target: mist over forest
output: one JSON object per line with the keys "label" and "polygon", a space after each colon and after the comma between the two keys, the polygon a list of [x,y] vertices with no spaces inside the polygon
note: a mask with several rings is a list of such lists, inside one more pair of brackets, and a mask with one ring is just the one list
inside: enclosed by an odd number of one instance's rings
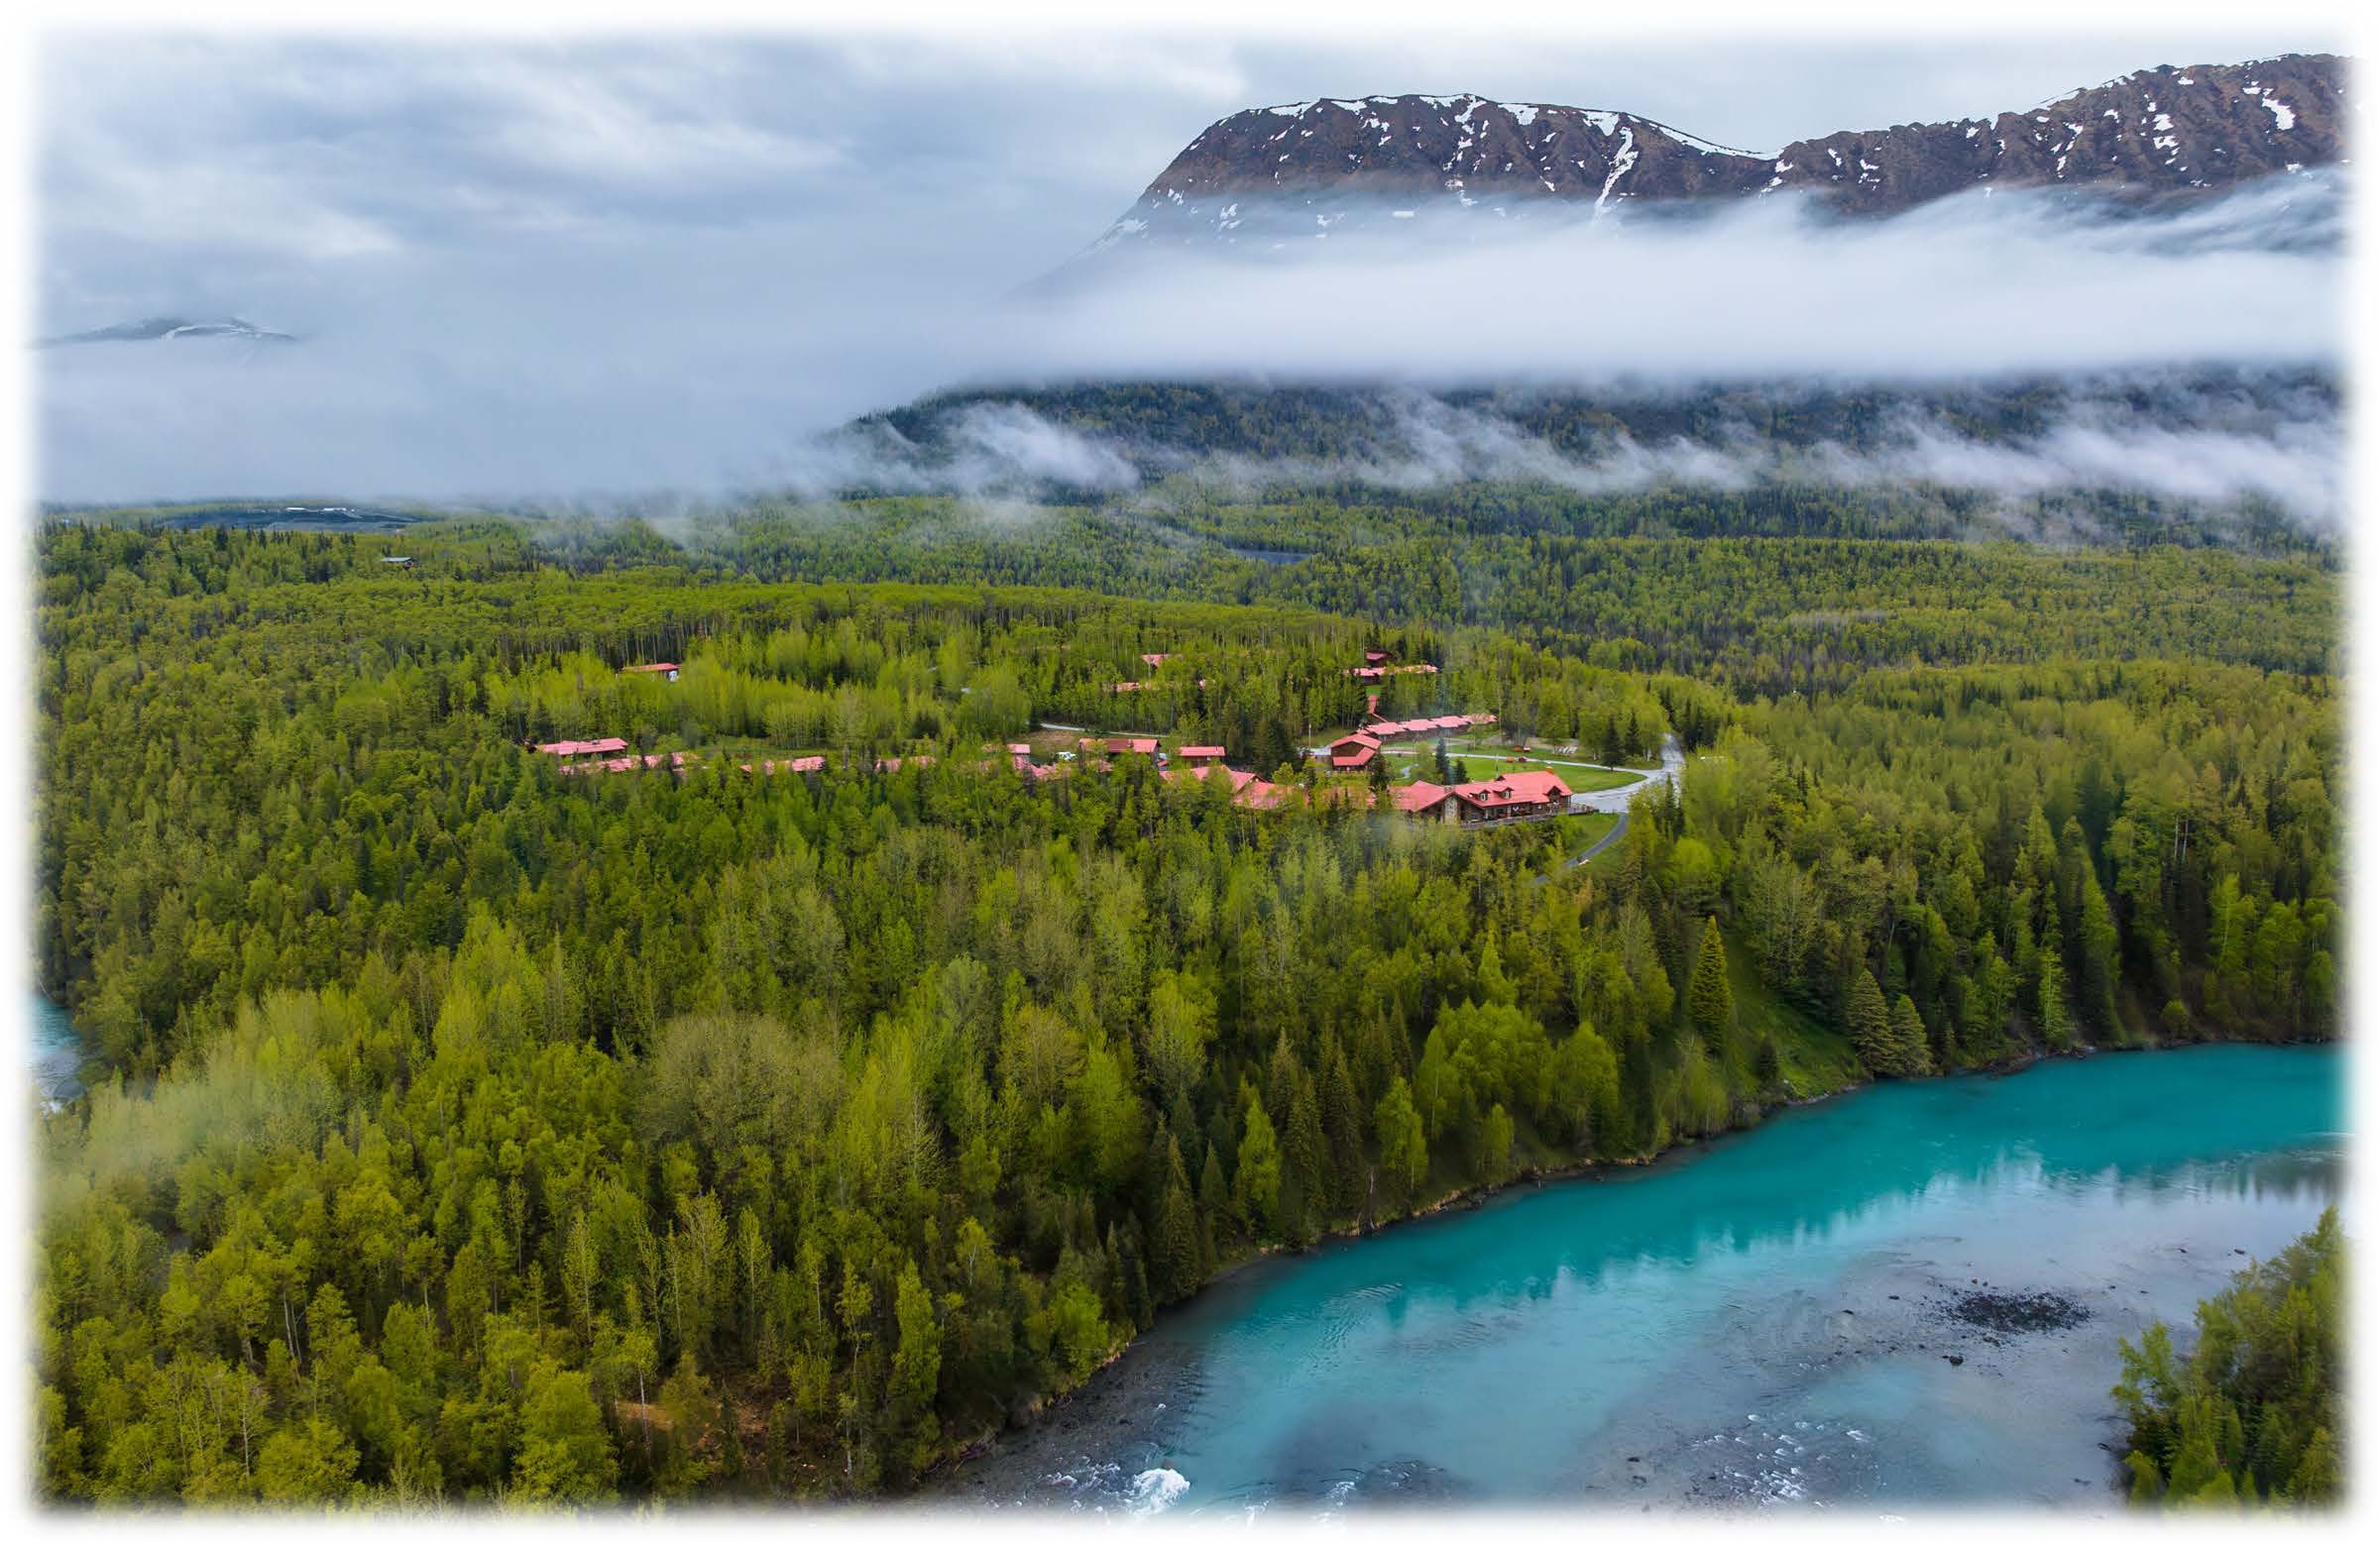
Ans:
{"label": "mist over forest", "polygon": [[[1098,274],[987,296],[888,272],[838,279],[835,306],[795,300],[781,252],[691,233],[678,242],[560,251],[526,239],[499,262],[428,261],[371,297],[314,294],[290,345],[218,338],[52,349],[39,356],[44,497],[76,501],[241,497],[556,500],[670,495],[710,502],[766,493],[1120,494],[1186,468],[1242,491],[1351,480],[1404,489],[1477,480],[1544,483],[1578,492],[1806,483],[1854,488],[1916,480],[2020,497],[2066,488],[2118,488],[2205,505],[2267,499],[2313,530],[2335,521],[2338,501],[2337,335],[2345,172],[2271,177],[2211,200],[2150,205],[2051,191],[1962,195],[1883,220],[1844,221],[1795,196],[1706,212],[1509,220],[1415,242],[1360,231],[1282,252],[1138,255]],[[1098,425],[1053,403],[1069,389],[1208,383],[1368,395],[1364,433],[1255,448],[1214,443],[1195,421]],[[1871,405],[1853,434],[1772,442],[1768,426],[1728,415],[1731,400],[1780,394],[1864,396]],[[1999,395],[2064,378],[2061,416],[1964,423],[1928,404],[1943,387]],[[1530,398],[1614,410],[1593,432],[1531,422]],[[939,395],[961,403],[913,445],[902,406]],[[1658,427],[1663,402],[1715,403],[1681,430]]]}

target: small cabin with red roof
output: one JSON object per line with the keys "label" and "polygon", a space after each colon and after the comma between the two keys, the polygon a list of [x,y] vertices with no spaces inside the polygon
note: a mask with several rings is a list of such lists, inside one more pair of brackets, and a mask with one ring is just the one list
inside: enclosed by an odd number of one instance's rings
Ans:
{"label": "small cabin with red roof", "polygon": [[623,668],[623,674],[649,674],[663,676],[668,682],[674,682],[678,679],[680,667],[675,662],[654,662],[655,663],[629,665]]}
{"label": "small cabin with red roof", "polygon": [[1078,739],[1078,746],[1084,753],[1094,755],[1139,755],[1155,757],[1158,753],[1159,743],[1155,737],[1120,736],[1103,738],[1085,737]]}
{"label": "small cabin with red roof", "polygon": [[1329,743],[1326,750],[1331,768],[1335,771],[1363,771],[1369,767],[1380,751],[1382,742],[1373,735],[1359,731],[1345,735]]}

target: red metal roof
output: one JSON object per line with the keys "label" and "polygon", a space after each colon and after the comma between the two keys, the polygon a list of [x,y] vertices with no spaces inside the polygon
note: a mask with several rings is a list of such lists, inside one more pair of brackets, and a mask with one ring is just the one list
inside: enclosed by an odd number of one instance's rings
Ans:
{"label": "red metal roof", "polygon": [[1394,790],[1395,804],[1400,811],[1410,814],[1417,813],[1434,807],[1441,803],[1451,791],[1446,787],[1423,780]]}
{"label": "red metal roof", "polygon": [[1504,774],[1494,779],[1458,785],[1452,791],[1455,796],[1479,808],[1505,808],[1520,805],[1568,801],[1571,792],[1558,776],[1548,771],[1526,771]]}
{"label": "red metal roof", "polygon": [[1183,746],[1177,754],[1184,758],[1204,758],[1219,759],[1226,755],[1225,747],[1208,745]]}
{"label": "red metal roof", "polygon": [[627,741],[616,736],[584,741],[567,739],[535,745],[537,752],[566,757],[620,752],[627,749]]}
{"label": "red metal roof", "polygon": [[1170,782],[1185,779],[1202,781],[1213,774],[1220,773],[1226,778],[1236,796],[1252,784],[1262,783],[1254,772],[1217,766],[1204,767],[1168,769],[1161,775]]}

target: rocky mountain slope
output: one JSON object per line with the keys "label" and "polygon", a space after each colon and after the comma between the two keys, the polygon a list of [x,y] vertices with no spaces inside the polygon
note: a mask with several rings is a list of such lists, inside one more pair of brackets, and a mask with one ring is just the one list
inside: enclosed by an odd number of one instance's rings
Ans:
{"label": "rocky mountain slope", "polygon": [[1963,189],[2058,185],[2168,195],[2222,186],[2346,159],[2346,62],[2338,56],[2296,55],[2230,65],[2160,66],[1995,118],[1842,132],[1792,143],[1773,156],[1720,146],[1628,112],[1495,101],[1475,95],[1328,99],[1242,111],[1214,123],[1184,149],[1092,250],[1155,242],[1267,246],[1288,236],[1326,237],[1349,221],[1440,219],[1449,209],[1524,215],[1548,205],[1600,211],[1620,202],[1710,201],[1811,190],[1845,213],[1887,215]]}

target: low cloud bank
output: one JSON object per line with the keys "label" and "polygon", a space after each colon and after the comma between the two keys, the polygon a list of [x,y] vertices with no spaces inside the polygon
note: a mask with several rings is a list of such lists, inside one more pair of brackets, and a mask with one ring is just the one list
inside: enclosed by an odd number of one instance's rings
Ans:
{"label": "low cloud bank", "polygon": [[[1093,261],[1078,291],[1028,315],[1036,336],[1017,350],[1056,377],[1138,379],[1156,363],[1179,375],[1263,371],[1299,380],[1580,381],[1896,376],[1922,379],[2210,360],[2320,361],[2337,357],[2346,173],[2328,168],[2263,179],[2215,199],[2148,205],[2055,188],[1959,194],[1882,221],[1837,219],[1804,197],[1747,200],[1696,212],[1652,205],[1600,219],[1438,212],[1421,242],[1342,208],[1304,215],[1302,237],[1260,237],[1251,249],[1166,243],[1127,255],[1104,282]],[[1269,229],[1292,229],[1291,211],[1275,210]]]}
{"label": "low cloud bank", "polygon": [[[2178,377],[2127,375],[2092,384],[2036,431],[1979,437],[1944,406],[1905,401],[1855,443],[1823,436],[1796,443],[1764,434],[1738,417],[1699,437],[1603,432],[1589,450],[1567,451],[1494,406],[1463,404],[1408,387],[1356,398],[1354,449],[1318,456],[1258,457],[1084,431],[1018,401],[969,401],[952,407],[922,444],[877,421],[821,442],[809,458],[788,468],[788,484],[819,498],[856,493],[1097,498],[1139,489],[1158,498],[1201,493],[1253,498],[1301,488],[1354,484],[1409,494],[1482,482],[1547,485],[1591,497],[1665,489],[1737,492],[1775,485],[1879,490],[1922,484],[2011,501],[2082,491],[2137,494],[2219,516],[2254,498],[2315,533],[2334,531],[2343,523],[2345,443],[2332,397],[2298,381],[2217,384]],[[1627,411],[1626,399],[1594,398],[1596,409]]]}
{"label": "low cloud bank", "polygon": [[[928,451],[837,424],[954,384],[1233,379],[1409,386],[1425,393],[1464,385],[1682,389],[1710,381],[1925,382],[2225,362],[2338,368],[2345,174],[2327,171],[2271,178],[2210,202],[2148,209],[2049,193],[1961,195],[1880,223],[1829,220],[1800,200],[1757,201],[1691,217],[1646,209],[1600,220],[1503,220],[1471,209],[1461,238],[1340,240],[1343,228],[1293,253],[1127,261],[1105,280],[1048,300],[997,306],[917,274],[819,269],[817,233],[704,234],[635,246],[522,239],[500,259],[376,260],[370,284],[241,300],[240,313],[307,337],[276,350],[203,342],[99,345],[37,355],[39,491],[46,499],[126,501],[243,496],[454,499],[836,489],[857,485],[990,497],[1045,484],[1115,494],[1153,476],[1152,448],[988,405]],[[1675,482],[1727,488],[1782,476],[1860,481],[1951,474],[2014,492],[2072,479],[2215,500],[2257,492],[2317,520],[2336,513],[2338,429],[2320,419],[2296,428],[2085,423],[2017,445],[1942,443],[1920,422],[1901,445],[1787,457],[1768,467],[1742,444],[1625,440],[1564,454],[1510,425],[1416,422],[1401,452],[1366,467],[1379,482],[1521,475],[1592,490]],[[1256,483],[1300,475],[1292,462],[1237,472]]]}

